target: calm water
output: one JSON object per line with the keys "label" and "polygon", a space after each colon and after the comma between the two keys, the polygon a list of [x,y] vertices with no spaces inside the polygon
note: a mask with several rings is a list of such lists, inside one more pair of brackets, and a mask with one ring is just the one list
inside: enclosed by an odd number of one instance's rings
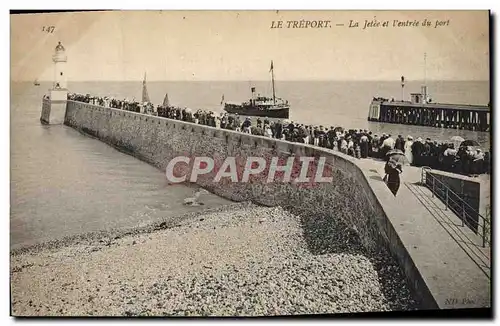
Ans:
{"label": "calm water", "polygon": [[176,216],[184,212],[199,210],[203,207],[211,207],[230,202],[212,195],[201,195],[206,206],[198,207],[189,207],[182,205],[183,199],[192,196],[193,189],[180,185],[168,185],[162,171],[123,153],[97,140],[89,138],[66,126],[44,126],[39,123],[40,111],[40,100],[44,90],[40,87],[22,87],[15,85],[11,92],[11,213],[10,222],[11,248],[35,243],[72,234],[121,227],[130,227],[150,222],[163,217]]}
{"label": "calm water", "polygon": [[[29,83],[12,83],[11,91],[11,248],[76,233],[119,227],[129,227],[200,208],[182,206],[182,199],[192,195],[193,189],[180,185],[168,186],[162,171],[114,149],[97,140],[89,138],[66,126],[44,126],[40,124],[41,98],[50,85],[42,83],[38,88]],[[380,82],[277,82],[277,95],[288,100],[291,105],[291,119],[309,124],[338,125],[350,128],[365,128],[373,131],[434,138],[444,140],[456,135],[479,141],[487,149],[490,143],[489,133],[374,123],[367,121],[368,106],[372,96],[398,97],[400,92],[399,83]],[[194,108],[205,108],[219,111],[222,93],[227,101],[243,101],[249,97],[250,82],[148,82],[148,90],[151,100],[156,104],[161,103],[167,91],[172,104]],[[434,101],[461,103],[487,104],[489,100],[489,86],[487,82],[435,82],[427,84]],[[114,96],[120,98],[141,98],[142,82],[82,82],[68,84],[72,92]],[[258,82],[253,84],[261,94],[271,94],[269,82]],[[228,202],[210,194],[205,201],[209,207]],[[408,82],[406,86],[406,93],[419,91],[419,83]]]}

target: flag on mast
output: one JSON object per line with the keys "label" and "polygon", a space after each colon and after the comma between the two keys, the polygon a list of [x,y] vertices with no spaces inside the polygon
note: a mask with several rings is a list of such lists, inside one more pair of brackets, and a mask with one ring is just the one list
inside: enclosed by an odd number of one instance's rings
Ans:
{"label": "flag on mast", "polygon": [[165,107],[170,107],[169,99],[168,97],[168,93],[166,93],[164,98],[162,106]]}
{"label": "flag on mast", "polygon": [[145,71],[143,83],[142,96],[142,103],[148,102],[149,103],[150,103],[150,99],[148,93],[146,85],[146,73]]}
{"label": "flag on mast", "polygon": [[220,102],[221,106],[224,102],[224,94],[223,93],[221,100],[221,104]]}
{"label": "flag on mast", "polygon": [[271,60],[271,64],[269,72],[273,71],[273,60]]}

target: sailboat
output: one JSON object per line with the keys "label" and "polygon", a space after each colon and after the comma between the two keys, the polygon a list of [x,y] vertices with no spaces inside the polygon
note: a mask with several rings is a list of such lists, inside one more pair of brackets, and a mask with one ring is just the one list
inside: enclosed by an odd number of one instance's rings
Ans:
{"label": "sailboat", "polygon": [[168,93],[166,93],[162,104],[157,110],[158,110],[157,115],[163,117],[168,117],[167,112],[168,112],[168,108],[170,108],[170,102],[168,97]]}
{"label": "sailboat", "polygon": [[146,74],[145,72],[143,81],[142,96],[142,102],[143,104],[148,103],[150,103],[150,99],[148,93],[146,83]]}
{"label": "sailboat", "polygon": [[146,80],[146,72],[144,75],[142,91],[142,101],[143,113],[153,115],[157,115],[151,102],[149,96],[147,89]]}
{"label": "sailboat", "polygon": [[39,79],[35,79],[34,82],[34,86],[40,86],[40,84],[38,80]]}
{"label": "sailboat", "polygon": [[[163,117],[168,117],[168,112],[171,107],[168,95],[168,92],[166,92],[161,106],[158,109],[157,115]],[[166,78],[168,74],[167,71],[167,63],[165,66],[165,76]]]}
{"label": "sailboat", "polygon": [[168,93],[166,93],[162,104],[163,107],[170,107],[170,101],[169,103]]}
{"label": "sailboat", "polygon": [[255,87],[251,87],[252,97],[246,102],[239,104],[223,103],[225,111],[232,114],[237,114],[247,116],[260,116],[274,118],[280,118],[289,119],[289,108],[288,101],[276,97],[275,91],[274,72],[274,68],[273,61],[271,61],[270,71],[272,79],[272,86],[273,94],[272,98],[259,95],[255,96]]}

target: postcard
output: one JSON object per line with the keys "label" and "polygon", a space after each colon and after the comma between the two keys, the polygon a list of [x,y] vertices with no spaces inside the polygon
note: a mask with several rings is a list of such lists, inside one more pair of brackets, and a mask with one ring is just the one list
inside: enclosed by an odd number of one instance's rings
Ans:
{"label": "postcard", "polygon": [[445,313],[449,309],[491,316],[491,168],[490,11],[119,11],[11,13],[11,173],[10,257],[11,315],[16,317],[75,316],[179,316],[202,317],[293,316],[312,315],[357,317],[398,314],[415,317],[430,311]]}

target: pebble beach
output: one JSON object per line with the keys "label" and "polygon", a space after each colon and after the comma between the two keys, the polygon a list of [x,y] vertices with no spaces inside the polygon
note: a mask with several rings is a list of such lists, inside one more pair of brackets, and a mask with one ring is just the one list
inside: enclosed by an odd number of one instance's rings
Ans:
{"label": "pebble beach", "polygon": [[417,309],[418,305],[411,294],[400,269],[386,252],[370,253],[365,252],[354,234],[333,218],[327,220],[293,213],[278,207],[263,207],[248,203],[236,203],[133,229],[86,234],[11,251],[11,292],[12,314],[16,316],[259,316],[367,312]]}

